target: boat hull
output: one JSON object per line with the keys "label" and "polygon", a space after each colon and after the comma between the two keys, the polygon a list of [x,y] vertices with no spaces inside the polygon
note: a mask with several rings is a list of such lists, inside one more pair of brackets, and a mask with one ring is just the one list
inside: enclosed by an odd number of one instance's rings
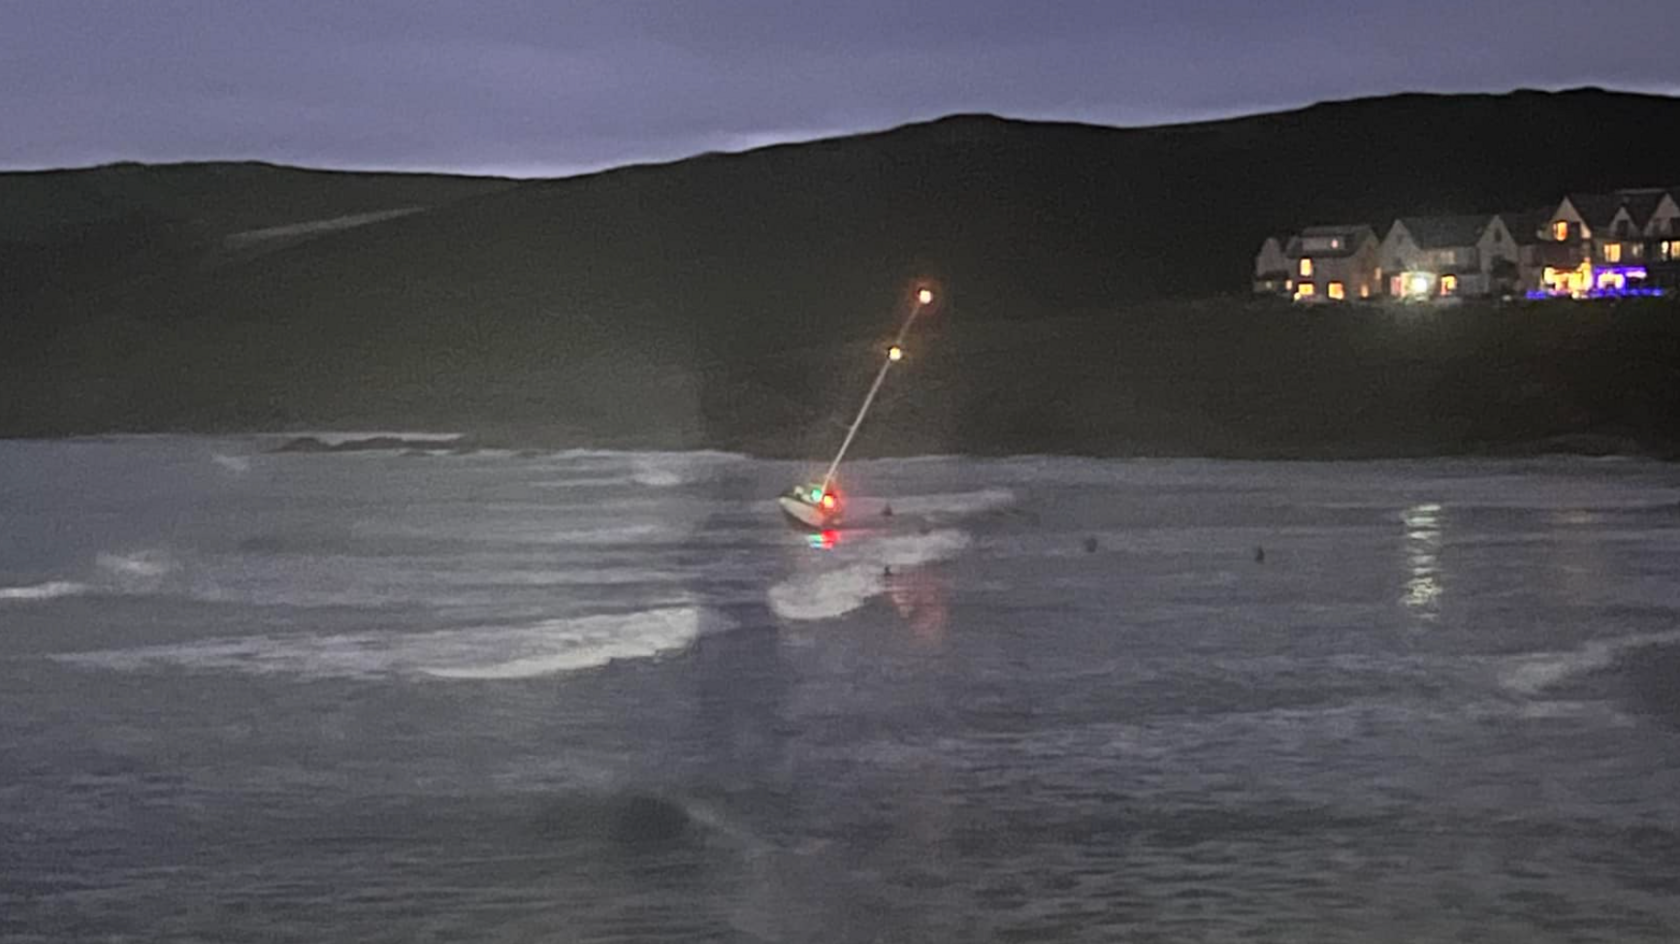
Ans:
{"label": "boat hull", "polygon": [[778,497],[778,505],[790,522],[806,530],[819,531],[833,527],[838,522],[839,514],[832,512],[828,512],[812,504],[786,496]]}

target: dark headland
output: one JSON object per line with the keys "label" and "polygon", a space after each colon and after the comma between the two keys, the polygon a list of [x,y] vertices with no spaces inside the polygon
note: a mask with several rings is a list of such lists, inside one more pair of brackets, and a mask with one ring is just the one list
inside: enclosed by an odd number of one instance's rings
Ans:
{"label": "dark headland", "polygon": [[1205,124],[1129,129],[959,116],[875,133],[549,181],[329,172],[251,163],[135,165],[0,175],[0,436],[50,436],[113,432],[452,428],[499,445],[712,448],[806,457],[832,449],[900,315],[898,303],[915,279],[933,279],[943,294],[859,443],[860,453],[1055,453],[1323,458],[1571,451],[1675,455],[1680,438],[1680,305],[1670,299],[1395,308],[1373,305],[1304,308],[1246,296],[1254,251],[1266,235],[1317,222],[1547,206],[1564,192],[1680,182],[1680,99],[1579,89],[1572,92],[1370,98]]}

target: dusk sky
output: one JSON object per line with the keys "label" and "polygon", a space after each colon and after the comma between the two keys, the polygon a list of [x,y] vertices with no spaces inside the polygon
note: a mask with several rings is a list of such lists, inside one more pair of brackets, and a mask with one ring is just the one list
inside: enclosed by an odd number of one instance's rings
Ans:
{"label": "dusk sky", "polygon": [[1525,3],[1429,0],[1376,4],[1329,0],[1150,3],[921,0],[793,0],[540,2],[536,0],[233,2],[226,0],[0,0],[0,169],[78,166],[116,160],[257,159],[314,166],[551,175],[889,126],[961,111],[1127,125],[1202,119],[1396,91],[1490,91],[1594,85],[1680,95],[1680,27],[1673,0],[1634,0],[1584,7],[1576,0],[1529,0]]}

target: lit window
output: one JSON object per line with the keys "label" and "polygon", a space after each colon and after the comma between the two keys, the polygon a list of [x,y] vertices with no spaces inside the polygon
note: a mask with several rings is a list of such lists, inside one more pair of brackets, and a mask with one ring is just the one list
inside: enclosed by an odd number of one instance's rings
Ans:
{"label": "lit window", "polygon": [[1289,279],[1285,281],[1285,290],[1293,290],[1295,284],[1293,279]]}
{"label": "lit window", "polygon": [[1361,284],[1360,288],[1359,297],[1362,299],[1369,299],[1371,295],[1371,289],[1369,284]]}
{"label": "lit window", "polygon": [[1560,242],[1568,240],[1569,223],[1564,220],[1553,221],[1552,228],[1553,239]]}
{"label": "lit window", "polygon": [[1457,291],[1458,285],[1458,276],[1448,274],[1441,277],[1440,281],[1441,295],[1453,295]]}
{"label": "lit window", "polygon": [[1296,298],[1315,296],[1316,288],[1314,284],[1309,282],[1299,283],[1296,289]]}
{"label": "lit window", "polygon": [[1302,257],[1299,263],[1298,275],[1304,278],[1312,277],[1313,273],[1313,263],[1310,257]]}
{"label": "lit window", "polygon": [[1603,256],[1606,262],[1616,263],[1620,262],[1622,257],[1622,247],[1620,243],[1606,243],[1603,247]]}
{"label": "lit window", "polygon": [[1659,256],[1664,261],[1672,261],[1680,258],[1680,240],[1670,240],[1659,243]]}
{"label": "lit window", "polygon": [[1327,292],[1328,297],[1335,300],[1341,300],[1345,299],[1345,291],[1343,283],[1338,281],[1332,281],[1328,283]]}

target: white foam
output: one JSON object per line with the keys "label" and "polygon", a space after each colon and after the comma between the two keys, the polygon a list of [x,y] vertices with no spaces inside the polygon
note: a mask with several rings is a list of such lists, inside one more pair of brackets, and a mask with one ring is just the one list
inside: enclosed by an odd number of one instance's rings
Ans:
{"label": "white foam", "polygon": [[631,480],[640,485],[653,488],[669,488],[683,485],[686,479],[678,471],[668,468],[662,468],[638,463],[634,465],[631,476]]}
{"label": "white foam", "polygon": [[475,522],[465,527],[446,522],[430,526],[378,522],[358,523],[352,526],[352,533],[361,536],[420,538],[444,537],[514,546],[589,546],[642,543],[672,535],[673,530],[669,525],[649,522],[594,526],[569,527],[539,519],[533,520]]}
{"label": "white foam", "polygon": [[85,584],[71,581],[51,581],[39,584],[9,587],[0,587],[0,601],[39,601],[79,595],[89,592],[92,588]]}
{"label": "white foam", "polygon": [[464,434],[455,432],[379,431],[315,431],[284,434],[269,434],[271,438],[276,437],[288,440],[314,439],[326,446],[333,447],[355,442],[364,442],[379,439],[389,439],[400,440],[406,443],[445,443],[461,439]]}
{"label": "white foam", "polygon": [[723,618],[688,606],[550,620],[521,625],[488,626],[420,633],[366,633],[323,636],[300,635],[223,638],[182,644],[53,656],[58,661],[115,671],[135,671],[159,667],[258,674],[289,674],[309,678],[371,678],[397,676],[468,680],[522,679],[594,668],[616,661],[652,657],[687,647],[705,628],[718,629]]}
{"label": "white foam", "polygon": [[145,550],[121,554],[108,552],[97,555],[96,562],[99,567],[120,579],[153,579],[161,577],[176,569],[177,565],[166,552],[159,550]]}
{"label": "white foam", "polygon": [[703,451],[680,453],[663,453],[655,452],[630,454],[631,480],[637,484],[651,488],[669,488],[709,477],[714,466],[741,461],[743,457],[730,453]]}
{"label": "white foam", "polygon": [[897,513],[931,516],[964,517],[1002,509],[1012,506],[1017,501],[1014,492],[1000,487],[969,492],[917,495],[891,499],[890,503]]}
{"label": "white foam", "polygon": [[900,535],[844,542],[830,554],[828,566],[798,573],[772,586],[767,595],[772,610],[784,619],[804,621],[836,618],[859,608],[869,599],[884,592],[886,588],[885,567],[908,568],[952,557],[968,547],[969,537],[961,531],[942,530],[923,535]]}
{"label": "white foam", "polygon": [[1524,695],[1536,695],[1569,679],[1608,667],[1629,650],[1647,646],[1680,643],[1680,632],[1637,635],[1612,639],[1590,641],[1577,650],[1526,655],[1507,659],[1499,672],[1499,684],[1507,690]]}
{"label": "white foam", "polygon": [[632,480],[622,476],[584,476],[574,478],[539,481],[531,483],[531,487],[542,489],[599,488],[623,486]]}
{"label": "white foam", "polygon": [[236,474],[243,474],[249,471],[251,467],[251,463],[249,457],[229,455],[220,453],[213,453],[211,457],[213,462],[225,469]]}

